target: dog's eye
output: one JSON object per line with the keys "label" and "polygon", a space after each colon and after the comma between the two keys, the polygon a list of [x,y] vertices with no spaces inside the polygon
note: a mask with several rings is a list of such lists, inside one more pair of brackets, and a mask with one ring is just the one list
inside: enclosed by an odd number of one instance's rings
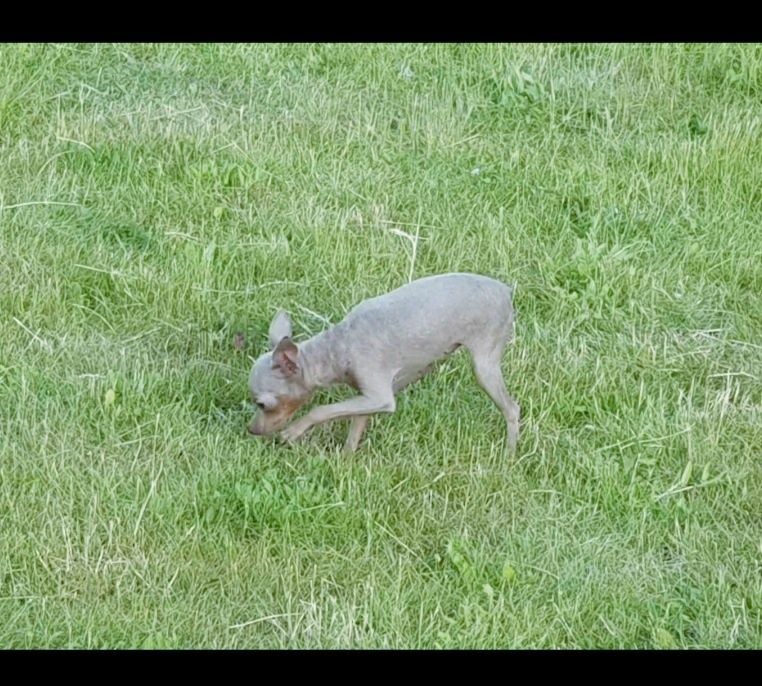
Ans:
{"label": "dog's eye", "polygon": [[263,411],[266,409],[265,404],[261,402],[257,402],[256,405],[259,409]]}

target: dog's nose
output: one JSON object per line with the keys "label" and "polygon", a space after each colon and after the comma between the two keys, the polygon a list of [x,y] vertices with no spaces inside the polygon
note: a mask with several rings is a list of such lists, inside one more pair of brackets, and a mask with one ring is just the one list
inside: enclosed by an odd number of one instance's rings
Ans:
{"label": "dog's nose", "polygon": [[248,433],[252,435],[261,435],[261,433],[253,423],[247,426]]}

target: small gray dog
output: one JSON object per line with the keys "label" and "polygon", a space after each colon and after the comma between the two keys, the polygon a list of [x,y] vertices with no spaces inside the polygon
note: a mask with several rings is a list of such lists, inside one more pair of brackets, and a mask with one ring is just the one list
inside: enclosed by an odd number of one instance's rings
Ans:
{"label": "small gray dog", "polygon": [[253,435],[271,435],[283,428],[296,411],[307,402],[315,389],[347,383],[361,394],[342,402],[315,407],[281,433],[282,438],[291,444],[314,425],[342,417],[352,417],[351,426],[344,450],[351,453],[356,450],[371,414],[395,412],[395,394],[432,370],[436,362],[464,345],[470,352],[477,381],[501,411],[506,419],[509,449],[515,450],[519,429],[519,406],[506,390],[500,367],[502,352],[512,337],[514,317],[511,288],[497,280],[474,274],[454,273],[422,278],[386,294],[365,301],[353,309],[342,322],[298,345],[293,341],[291,321],[285,311],[278,312],[270,325],[269,338],[272,350],[259,358],[253,365],[249,381],[252,400],[260,409],[247,429]]}

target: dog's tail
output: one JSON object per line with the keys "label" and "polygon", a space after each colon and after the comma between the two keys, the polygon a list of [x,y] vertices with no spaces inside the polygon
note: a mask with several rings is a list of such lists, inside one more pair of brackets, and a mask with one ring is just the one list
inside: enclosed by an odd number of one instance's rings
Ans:
{"label": "dog's tail", "polygon": [[517,282],[514,281],[509,283],[505,282],[504,283],[508,290],[509,294],[509,299],[512,306],[514,300],[517,287]]}
{"label": "dog's tail", "polygon": [[515,297],[517,285],[516,281],[507,284],[509,291],[509,298],[511,318],[511,339],[515,339],[516,327],[516,314]]}

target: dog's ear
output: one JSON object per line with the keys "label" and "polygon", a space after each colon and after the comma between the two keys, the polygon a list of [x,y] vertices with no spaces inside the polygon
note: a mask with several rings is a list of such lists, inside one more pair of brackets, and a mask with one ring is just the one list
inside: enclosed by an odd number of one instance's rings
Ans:
{"label": "dog's ear", "polygon": [[284,376],[289,377],[295,374],[299,369],[297,361],[298,353],[298,346],[288,337],[284,337],[276,346],[272,355],[272,368],[280,371]]}
{"label": "dog's ear", "polygon": [[270,325],[269,332],[269,340],[271,349],[275,349],[278,344],[285,338],[289,338],[292,334],[292,324],[289,316],[285,311],[281,310],[277,312]]}

